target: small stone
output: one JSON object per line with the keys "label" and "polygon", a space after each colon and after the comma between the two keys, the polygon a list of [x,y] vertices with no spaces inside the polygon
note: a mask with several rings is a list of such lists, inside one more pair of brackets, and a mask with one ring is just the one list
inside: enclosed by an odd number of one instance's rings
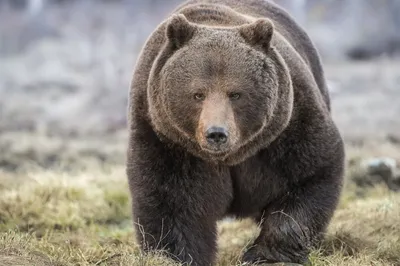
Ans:
{"label": "small stone", "polygon": [[381,169],[390,169],[393,171],[396,169],[397,165],[396,160],[392,158],[388,157],[376,157],[378,158],[373,158],[363,162],[364,166],[368,166],[366,167],[371,171],[375,171]]}
{"label": "small stone", "polygon": [[395,159],[388,157],[376,157],[378,158],[373,158],[366,160],[361,163],[362,168],[365,169],[365,174],[361,177],[357,177],[356,182],[360,184],[372,186],[378,183],[384,183],[392,190],[400,190],[400,170],[397,163]]}

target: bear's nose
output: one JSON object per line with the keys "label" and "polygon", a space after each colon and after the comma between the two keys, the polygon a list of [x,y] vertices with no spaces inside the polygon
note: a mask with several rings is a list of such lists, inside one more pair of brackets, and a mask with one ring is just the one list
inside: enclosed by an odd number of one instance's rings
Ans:
{"label": "bear's nose", "polygon": [[212,126],[214,127],[210,127],[206,132],[206,138],[209,143],[209,144],[216,145],[220,145],[226,143],[228,138],[228,133],[226,129],[222,127],[218,127]]}

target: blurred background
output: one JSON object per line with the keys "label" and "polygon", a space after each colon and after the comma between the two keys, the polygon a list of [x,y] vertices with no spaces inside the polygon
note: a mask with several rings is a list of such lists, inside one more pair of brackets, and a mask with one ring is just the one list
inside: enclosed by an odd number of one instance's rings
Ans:
{"label": "blurred background", "polygon": [[[126,136],[126,111],[129,83],[137,55],[149,34],[181,1],[175,0],[0,0],[0,167],[15,169],[25,159],[35,160],[44,165],[57,161],[55,157],[65,153],[69,146],[65,143],[73,139],[84,142],[86,154],[96,153],[101,160],[123,160],[124,144],[123,140]],[[368,140],[382,140],[400,144],[400,0],[276,0],[275,2],[286,8],[308,32],[322,55],[332,99],[334,118],[348,143],[359,143]],[[115,149],[115,156],[109,156],[110,151],[99,154],[107,145],[121,142],[120,146]],[[4,157],[6,153],[19,155],[12,159]],[[53,150],[42,158],[44,148]],[[106,142],[102,139],[115,136],[115,139]]]}

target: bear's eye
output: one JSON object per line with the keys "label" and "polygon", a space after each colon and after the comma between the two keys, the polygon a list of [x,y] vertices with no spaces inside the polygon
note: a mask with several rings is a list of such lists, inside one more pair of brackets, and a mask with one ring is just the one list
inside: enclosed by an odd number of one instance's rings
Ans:
{"label": "bear's eye", "polygon": [[195,93],[194,96],[195,99],[199,101],[203,101],[205,99],[205,95],[202,93]]}
{"label": "bear's eye", "polygon": [[230,99],[235,100],[239,99],[240,98],[240,94],[238,93],[230,93],[229,96]]}

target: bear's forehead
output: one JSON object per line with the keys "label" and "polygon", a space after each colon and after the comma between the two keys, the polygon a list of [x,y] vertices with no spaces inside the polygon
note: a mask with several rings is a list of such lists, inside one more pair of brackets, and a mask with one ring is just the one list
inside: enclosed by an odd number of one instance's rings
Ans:
{"label": "bear's forehead", "polygon": [[220,87],[232,88],[239,86],[243,87],[243,84],[253,84],[255,76],[259,72],[254,70],[258,65],[253,61],[249,61],[246,66],[246,62],[234,61],[225,60],[222,56],[211,57],[205,56],[199,61],[191,61],[189,65],[184,59],[182,65],[178,62],[173,68],[168,70],[168,75],[166,75],[166,79],[174,83],[183,84],[183,83],[193,88],[209,87],[210,88],[216,84]]}
{"label": "bear's forehead", "polygon": [[240,43],[244,43],[242,38],[239,36],[238,32],[231,30],[233,29],[217,28],[205,28],[200,30],[199,30],[193,38],[190,44],[198,46],[201,45],[206,45],[213,46],[213,45],[221,47],[234,47]]}
{"label": "bear's forehead", "polygon": [[206,72],[211,75],[215,73],[230,72],[235,71],[246,72],[246,69],[252,69],[258,66],[262,66],[265,59],[265,55],[259,51],[256,50],[243,43],[232,43],[214,42],[206,39],[204,42],[197,42],[194,46],[190,45],[183,51],[177,54],[175,58],[177,64],[184,68],[195,69]]}
{"label": "bear's forehead", "polygon": [[219,91],[242,90],[247,88],[245,87],[251,87],[253,83],[252,80],[247,80],[242,77],[237,76],[233,77],[229,75],[215,75],[207,77],[195,77],[189,81],[187,89],[201,90],[212,91]]}

